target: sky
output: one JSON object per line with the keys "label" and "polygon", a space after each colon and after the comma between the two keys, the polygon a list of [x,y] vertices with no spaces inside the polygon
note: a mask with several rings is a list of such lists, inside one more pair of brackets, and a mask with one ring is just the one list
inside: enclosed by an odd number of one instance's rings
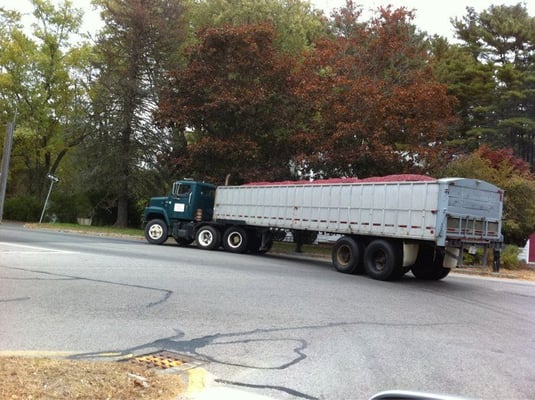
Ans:
{"label": "sky", "polygon": [[[474,7],[477,13],[487,9],[492,5],[514,5],[520,2],[526,5],[530,16],[535,17],[535,1],[511,0],[448,0],[444,1],[422,0],[353,0],[357,4],[361,4],[366,11],[390,4],[396,7],[405,7],[410,10],[415,10],[415,23],[421,31],[426,31],[429,35],[438,34],[452,40],[454,37],[450,18],[462,18],[466,13],[466,6]],[[84,9],[86,15],[82,31],[94,31],[99,26],[98,15],[90,4],[90,0],[71,0],[76,7]],[[317,8],[322,9],[328,16],[333,9],[343,7],[346,0],[310,0],[312,5]],[[27,13],[31,12],[30,0],[0,0],[0,7],[19,10]]]}
{"label": "sky", "polygon": [[[535,1],[511,0],[440,0],[438,1],[428,0],[354,0],[354,3],[362,5],[365,11],[390,4],[396,8],[401,7],[405,7],[409,10],[415,10],[415,24],[420,30],[425,31],[430,35],[437,34],[451,39],[455,38],[450,20],[452,18],[462,18],[466,13],[466,7],[473,7],[477,13],[487,9],[492,5],[515,5],[519,3],[526,5],[530,16],[535,17]],[[339,8],[345,5],[345,0],[310,0],[315,7],[323,9],[328,14],[335,8]]]}

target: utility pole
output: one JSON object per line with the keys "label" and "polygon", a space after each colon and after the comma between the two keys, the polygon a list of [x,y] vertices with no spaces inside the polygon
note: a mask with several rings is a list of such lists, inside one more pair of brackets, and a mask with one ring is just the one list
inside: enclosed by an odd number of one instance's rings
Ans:
{"label": "utility pole", "polygon": [[8,123],[6,135],[4,142],[4,146],[2,160],[2,166],[0,180],[0,222],[2,224],[5,199],[9,169],[10,158],[16,119],[16,110],[15,115],[12,122]]}

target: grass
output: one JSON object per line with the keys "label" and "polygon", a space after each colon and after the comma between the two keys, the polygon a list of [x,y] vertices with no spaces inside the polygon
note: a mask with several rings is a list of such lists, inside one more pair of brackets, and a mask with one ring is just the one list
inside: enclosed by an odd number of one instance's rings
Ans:
{"label": "grass", "polygon": [[98,362],[63,360],[44,358],[0,357],[1,368],[0,369],[0,399],[127,399],[162,399],[175,399],[185,391],[185,386],[179,375],[167,374],[158,374],[153,370],[147,369],[140,366],[114,362]]}
{"label": "grass", "polygon": [[111,226],[96,226],[82,225],[71,223],[30,223],[25,225],[26,227],[34,229],[44,229],[68,232],[95,234],[106,236],[118,236],[143,237],[143,229],[127,228],[118,228]]}

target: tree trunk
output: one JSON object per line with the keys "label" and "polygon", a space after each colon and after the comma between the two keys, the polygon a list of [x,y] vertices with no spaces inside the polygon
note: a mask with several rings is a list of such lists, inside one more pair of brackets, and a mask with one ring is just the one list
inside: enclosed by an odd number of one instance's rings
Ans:
{"label": "tree trunk", "polygon": [[122,134],[120,145],[119,171],[120,175],[118,181],[117,215],[117,218],[114,227],[123,228],[127,227],[128,221],[128,208],[129,190],[130,168],[130,140],[132,129],[132,125],[128,122]]}
{"label": "tree trunk", "polygon": [[121,228],[126,228],[128,224],[128,196],[121,193],[118,199],[117,208],[117,218],[114,227]]}

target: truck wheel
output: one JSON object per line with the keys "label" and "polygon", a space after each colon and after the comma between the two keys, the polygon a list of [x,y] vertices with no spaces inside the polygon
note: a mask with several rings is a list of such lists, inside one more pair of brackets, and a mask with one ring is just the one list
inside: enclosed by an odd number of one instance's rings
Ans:
{"label": "truck wheel", "polygon": [[382,281],[399,279],[403,275],[402,260],[402,251],[401,246],[397,243],[379,239],[371,242],[367,247],[364,253],[364,264],[366,271],[371,278]]}
{"label": "truck wheel", "polygon": [[417,279],[426,280],[440,280],[446,277],[451,270],[443,267],[444,253],[440,251],[435,251],[434,248],[421,246],[417,259],[414,265],[412,266],[411,271]]}
{"label": "truck wheel", "polygon": [[197,247],[201,249],[212,250],[218,248],[220,244],[220,232],[215,227],[208,225],[202,227],[197,231],[196,235]]}
{"label": "truck wheel", "polygon": [[360,273],[364,272],[362,262],[363,250],[363,246],[360,242],[349,236],[343,236],[342,238],[338,239],[333,248],[332,253],[332,262],[337,271],[350,274]]}
{"label": "truck wheel", "polygon": [[225,250],[236,253],[244,253],[247,249],[247,245],[248,239],[245,230],[239,227],[229,227],[225,232],[223,238],[223,246]]}
{"label": "truck wheel", "polygon": [[162,220],[158,219],[155,219],[148,222],[146,226],[144,231],[145,237],[148,242],[152,244],[162,244],[167,240],[168,236],[168,228],[166,223]]}

